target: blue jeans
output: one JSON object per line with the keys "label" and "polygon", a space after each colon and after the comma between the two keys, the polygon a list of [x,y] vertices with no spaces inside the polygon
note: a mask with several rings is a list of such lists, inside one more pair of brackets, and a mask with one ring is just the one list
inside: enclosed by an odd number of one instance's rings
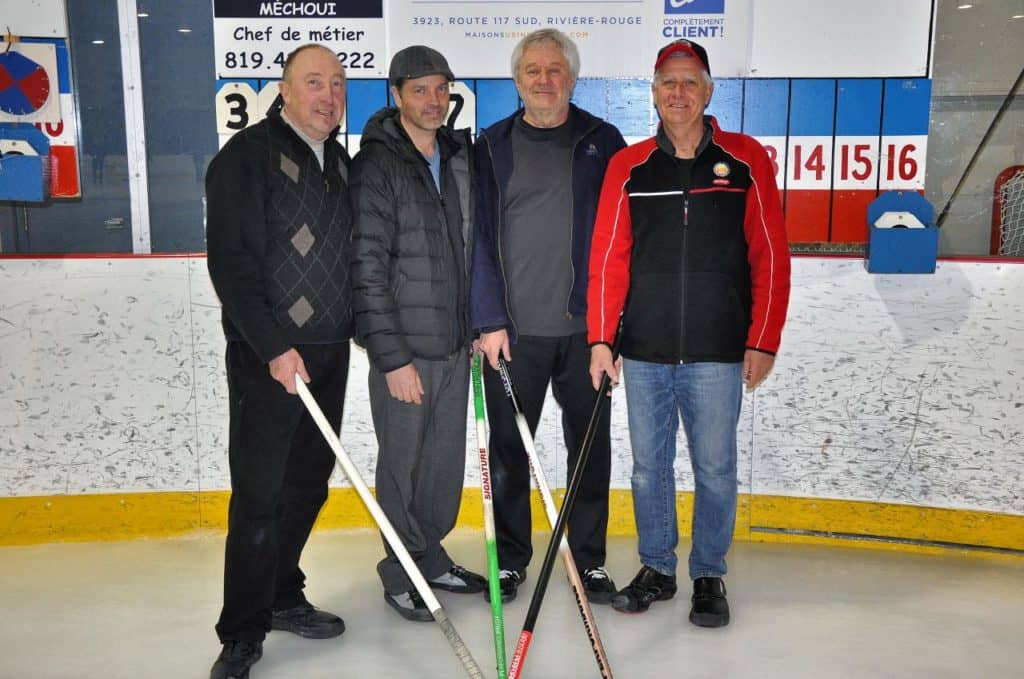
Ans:
{"label": "blue jeans", "polygon": [[723,576],[726,572],[725,556],[733,538],[737,497],[737,452],[736,433],[742,400],[741,363],[701,363],[663,364],[624,359],[624,374],[630,435],[634,461],[631,481],[641,563],[669,576],[676,572],[678,535],[674,466],[679,415],[684,425],[695,482],[689,574],[691,578]]}

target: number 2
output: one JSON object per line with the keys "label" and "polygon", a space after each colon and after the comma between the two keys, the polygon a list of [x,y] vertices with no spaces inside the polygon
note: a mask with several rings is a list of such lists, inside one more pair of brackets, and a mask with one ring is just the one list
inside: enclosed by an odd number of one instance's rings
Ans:
{"label": "number 2", "polygon": [[447,120],[448,126],[454,128],[455,126],[455,122],[463,109],[465,101],[461,93],[453,92],[450,95],[450,99],[454,104],[451,112]]}

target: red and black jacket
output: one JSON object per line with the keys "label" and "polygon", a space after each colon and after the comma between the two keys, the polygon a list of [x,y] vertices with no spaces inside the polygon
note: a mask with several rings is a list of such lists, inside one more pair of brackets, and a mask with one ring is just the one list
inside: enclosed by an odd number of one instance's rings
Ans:
{"label": "red and black jacket", "polygon": [[789,252],[778,191],[771,162],[762,146],[749,136],[721,131],[713,117],[704,117],[708,131],[691,164],[677,159],[665,132],[619,151],[610,161],[603,185],[591,248],[588,294],[588,342],[612,344],[620,314],[625,306],[621,353],[628,358],[658,363],[742,361],[746,348],[773,354],[777,352],[786,315],[790,284]]}

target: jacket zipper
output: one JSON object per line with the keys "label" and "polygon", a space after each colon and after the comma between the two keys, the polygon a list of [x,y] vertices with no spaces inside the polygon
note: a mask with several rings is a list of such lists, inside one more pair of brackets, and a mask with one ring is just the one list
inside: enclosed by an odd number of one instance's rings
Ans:
{"label": "jacket zipper", "polygon": [[[453,266],[457,265],[456,250],[447,219],[446,202],[441,192],[434,184],[432,174],[426,167],[428,184],[435,189],[435,193],[440,211],[441,221]],[[454,285],[449,285],[449,298],[450,308],[456,320],[455,323],[449,325],[449,346],[453,348],[453,353],[459,349],[457,340],[458,328],[461,324],[459,320],[459,298],[458,282]],[[446,164],[442,163],[439,173],[439,184],[444,185]],[[457,274],[458,267],[454,266]],[[439,146],[436,152],[440,153]]]}
{"label": "jacket zipper", "polygon": [[681,244],[680,271],[680,319],[679,342],[679,363],[682,365],[685,354],[684,350],[685,340],[685,323],[686,265],[685,261],[686,251],[686,244],[688,229],[688,214],[689,202],[690,182],[688,181],[683,192],[684,201],[683,210],[683,224]]}
{"label": "jacket zipper", "polygon": [[576,275],[573,258],[574,232],[575,230],[575,195],[574,188],[575,156],[576,150],[579,144],[589,131],[573,143],[570,156],[570,210],[569,214],[570,238],[569,265],[570,263],[570,287],[567,293],[565,312],[566,319],[572,320],[572,314],[570,308],[573,290],[575,286]]}
{"label": "jacket zipper", "polygon": [[684,363],[685,351],[685,312],[686,306],[685,302],[686,284],[685,278],[686,270],[686,245],[689,221],[689,196],[693,187],[693,174],[697,167],[698,158],[705,152],[708,145],[714,141],[713,128],[708,144],[703,146],[699,143],[689,168],[683,190],[684,203],[683,208],[683,230],[681,242],[680,277],[680,320],[679,343],[679,364]]}
{"label": "jacket zipper", "polygon": [[504,301],[506,314],[513,329],[513,335],[518,335],[518,330],[514,319],[511,313],[509,297],[509,289],[504,260],[503,251],[503,233],[502,207],[503,201],[500,184],[498,180],[493,154],[489,139],[486,145],[491,165],[492,173],[495,179],[494,183],[497,195],[497,217],[497,242],[499,265],[504,286]]}
{"label": "jacket zipper", "polygon": [[[575,228],[575,193],[574,189],[575,155],[577,147],[583,140],[597,129],[601,125],[595,124],[584,132],[572,147],[570,162],[570,245],[569,259],[571,276],[570,281],[570,288],[567,295],[566,304],[566,319],[573,319],[570,307],[572,296],[576,281],[576,275],[573,257],[574,236]],[[598,191],[600,194],[600,186]]]}

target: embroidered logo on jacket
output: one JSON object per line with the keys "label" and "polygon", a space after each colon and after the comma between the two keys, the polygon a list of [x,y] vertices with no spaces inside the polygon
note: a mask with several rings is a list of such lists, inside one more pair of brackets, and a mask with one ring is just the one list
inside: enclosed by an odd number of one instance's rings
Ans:
{"label": "embroidered logo on jacket", "polygon": [[723,161],[719,161],[714,164],[712,170],[716,177],[723,178],[729,176],[731,169],[728,163]]}

